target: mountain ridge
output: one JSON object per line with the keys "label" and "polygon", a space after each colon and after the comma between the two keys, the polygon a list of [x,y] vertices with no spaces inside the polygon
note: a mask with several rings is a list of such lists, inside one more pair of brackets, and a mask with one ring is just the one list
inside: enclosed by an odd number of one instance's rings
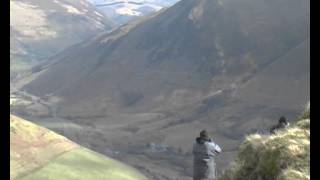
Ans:
{"label": "mountain ridge", "polygon": [[78,2],[57,0],[48,2],[42,2],[31,0],[10,0],[10,54],[11,74],[14,75],[14,72],[20,72],[25,70],[59,52],[63,49],[87,38],[101,31],[109,30],[115,25],[104,15],[87,2],[83,0]]}

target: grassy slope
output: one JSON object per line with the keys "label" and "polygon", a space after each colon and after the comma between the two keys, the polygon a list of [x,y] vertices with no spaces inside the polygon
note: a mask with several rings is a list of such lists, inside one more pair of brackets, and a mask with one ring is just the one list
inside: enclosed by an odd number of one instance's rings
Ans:
{"label": "grassy slope", "polygon": [[38,168],[52,159],[60,154],[75,148],[78,146],[67,139],[48,130],[49,129],[42,128],[22,119],[15,116],[10,116],[10,175],[11,179],[17,178],[26,174],[30,171]]}
{"label": "grassy slope", "polygon": [[145,177],[134,169],[121,163],[104,156],[81,147],[65,138],[47,129],[38,126],[15,116],[10,116],[10,179],[53,179],[51,180],[60,179],[58,180],[71,179],[85,180],[92,179],[106,179],[111,180],[115,179],[120,180],[142,180],[146,179]]}
{"label": "grassy slope", "polygon": [[297,122],[289,128],[274,135],[268,136],[257,134],[251,135],[241,144],[237,159],[231,167],[219,180],[257,180],[255,179],[266,180],[270,179],[279,180],[306,180],[310,179],[310,105],[298,122]]}
{"label": "grassy slope", "polygon": [[65,180],[73,179],[84,180],[92,179],[125,180],[133,180],[146,179],[130,167],[106,157],[83,148],[78,148],[62,155],[55,159],[39,170],[21,179],[25,180],[40,179],[56,180],[54,179]]}

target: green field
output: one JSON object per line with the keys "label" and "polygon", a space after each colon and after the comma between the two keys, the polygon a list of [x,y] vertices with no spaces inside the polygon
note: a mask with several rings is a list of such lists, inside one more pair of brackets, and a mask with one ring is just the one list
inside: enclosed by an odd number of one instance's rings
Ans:
{"label": "green field", "polygon": [[116,161],[96,153],[83,148],[79,148],[64,154],[53,160],[40,169],[22,178],[24,180],[37,180],[41,179],[54,180],[71,180],[75,179],[80,180],[119,180],[142,180],[147,179],[132,168]]}
{"label": "green field", "polygon": [[50,130],[37,125],[15,116],[10,115],[10,179],[13,180],[91,180],[146,180],[147,178],[133,168],[122,163],[85,148]]}

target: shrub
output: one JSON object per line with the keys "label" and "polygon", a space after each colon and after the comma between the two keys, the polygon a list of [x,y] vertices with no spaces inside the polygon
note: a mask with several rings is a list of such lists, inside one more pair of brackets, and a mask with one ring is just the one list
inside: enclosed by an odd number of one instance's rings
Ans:
{"label": "shrub", "polygon": [[245,141],[241,144],[238,155],[235,161],[231,166],[219,179],[222,180],[267,180],[271,179],[278,180],[305,180],[310,179],[310,105],[307,106],[300,120],[287,129],[270,136],[255,134],[247,136]]}

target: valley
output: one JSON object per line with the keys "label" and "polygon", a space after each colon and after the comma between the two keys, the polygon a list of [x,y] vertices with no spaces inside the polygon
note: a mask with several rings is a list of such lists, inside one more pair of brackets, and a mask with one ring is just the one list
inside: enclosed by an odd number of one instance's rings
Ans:
{"label": "valley", "polygon": [[181,0],[172,6],[140,19],[126,23],[115,29],[102,32],[68,48],[51,57],[36,69],[26,70],[20,77],[10,81],[10,109],[11,113],[54,131],[87,148],[118,160],[134,167],[151,180],[192,180],[192,145],[201,130],[206,129],[215,141],[222,147],[223,153],[216,157],[218,174],[222,174],[234,159],[240,144],[248,134],[259,132],[268,132],[270,126],[277,122],[279,116],[285,116],[291,123],[297,118],[310,98],[310,23],[309,0],[222,0]]}
{"label": "valley", "polygon": [[[153,143],[151,138],[140,143],[134,144],[128,140],[118,140],[125,134],[130,134],[134,136],[139,125],[131,125],[134,124],[140,124],[150,120],[142,117],[154,117],[154,119],[162,115],[160,114],[138,114],[136,118],[131,115],[120,117],[123,118],[137,119],[133,123],[127,124],[125,119],[120,122],[118,120],[105,124],[103,118],[75,119],[67,119],[56,116],[54,112],[54,108],[42,100],[38,100],[35,96],[24,94],[20,97],[18,92],[14,98],[16,104],[12,104],[12,107],[17,108],[11,111],[19,113],[19,116],[24,117],[34,123],[47,128],[56,132],[83,146],[106,155],[114,158],[131,165],[139,170],[143,173],[150,179],[158,180],[167,179],[172,179],[171,177],[177,176],[182,177],[185,179],[192,179],[184,174],[191,169],[185,170],[186,163],[191,163],[190,158],[190,154],[183,153],[173,147],[165,145]],[[19,105],[24,105],[24,112],[45,112],[40,108],[38,109],[34,107],[41,107],[43,104],[48,110],[46,115],[27,114],[21,113]],[[32,99],[32,102],[28,101],[22,99]],[[34,104],[39,104],[39,106],[35,106]],[[94,121],[94,123],[85,123]],[[168,167],[171,167],[169,171]]]}

